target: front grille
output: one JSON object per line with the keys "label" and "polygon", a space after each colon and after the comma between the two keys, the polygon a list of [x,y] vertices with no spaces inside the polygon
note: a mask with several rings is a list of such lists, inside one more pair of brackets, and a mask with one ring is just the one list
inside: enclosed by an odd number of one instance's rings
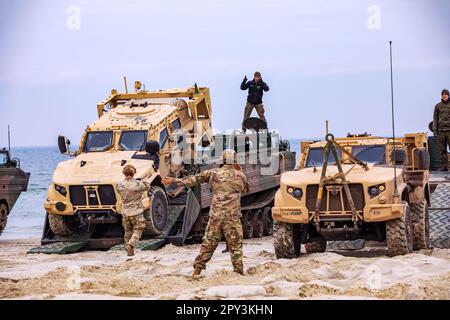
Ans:
{"label": "front grille", "polygon": [[69,191],[71,203],[75,206],[86,206],[88,203],[90,206],[109,205],[116,205],[116,199],[114,189],[112,185],[100,185],[98,186],[70,186]]}
{"label": "front grille", "polygon": [[112,185],[102,185],[98,187],[98,194],[99,192],[100,200],[102,205],[115,205],[116,203],[116,199],[114,189]]}
{"label": "front grille", "polygon": [[[351,209],[346,197],[345,191],[342,185],[327,185],[332,188],[335,186],[342,189],[338,191],[333,196],[332,192],[328,191],[326,186],[324,187],[322,201],[320,207],[320,212],[329,211],[340,213],[344,213],[344,211],[351,213]],[[349,188],[357,211],[362,211],[365,205],[363,186],[360,184],[349,184]],[[309,211],[314,213],[316,202],[319,185],[308,185],[306,193],[306,205]],[[341,199],[343,200],[344,210],[342,208],[342,204]],[[342,198],[340,197],[342,192]],[[329,196],[329,202],[327,201]]]}
{"label": "front grille", "polygon": [[83,186],[70,186],[69,189],[70,199],[72,204],[76,206],[85,206],[86,204],[86,195],[85,190]]}

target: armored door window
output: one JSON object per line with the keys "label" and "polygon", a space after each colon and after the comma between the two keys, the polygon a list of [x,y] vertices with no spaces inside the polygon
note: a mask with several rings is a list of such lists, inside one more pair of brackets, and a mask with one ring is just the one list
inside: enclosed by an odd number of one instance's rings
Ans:
{"label": "armored door window", "polygon": [[179,119],[177,119],[179,118],[175,119],[172,123],[173,130],[175,131],[181,128],[181,124]]}
{"label": "armored door window", "polygon": [[167,129],[163,129],[160,133],[160,139],[159,141],[160,145],[160,149],[163,149],[168,139],[168,131]]}
{"label": "armored door window", "polygon": [[119,144],[122,150],[126,150],[126,151],[130,150],[139,151],[144,150],[146,141],[147,141],[147,131],[123,131],[121,135],[120,141]]}

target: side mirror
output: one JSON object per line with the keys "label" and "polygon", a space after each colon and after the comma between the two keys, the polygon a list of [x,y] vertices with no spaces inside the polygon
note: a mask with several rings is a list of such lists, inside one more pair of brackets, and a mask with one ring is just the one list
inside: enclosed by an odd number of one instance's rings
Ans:
{"label": "side mirror", "polygon": [[70,143],[70,141],[64,136],[60,136],[62,135],[58,136],[58,146],[61,154],[67,154],[68,148],[67,150],[67,145],[71,144]]}
{"label": "side mirror", "polygon": [[403,149],[393,149],[391,153],[391,161],[398,165],[403,165],[408,161],[408,157],[406,151]]}
{"label": "side mirror", "polygon": [[147,153],[151,156],[155,156],[160,151],[160,147],[158,142],[153,140],[149,140],[151,141],[147,141],[146,144],[145,149]]}

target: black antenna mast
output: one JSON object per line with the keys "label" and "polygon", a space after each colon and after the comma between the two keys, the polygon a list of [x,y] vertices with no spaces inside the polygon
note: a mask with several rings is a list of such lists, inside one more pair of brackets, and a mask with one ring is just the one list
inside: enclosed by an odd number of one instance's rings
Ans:
{"label": "black antenna mast", "polygon": [[8,149],[9,153],[11,153],[10,140],[10,127],[8,124]]}
{"label": "black antenna mast", "polygon": [[[393,82],[393,77],[392,56],[392,41],[389,41],[390,51],[390,67],[391,87],[391,103],[392,123],[392,130],[393,152],[395,155],[395,148],[396,150],[395,141],[395,117],[394,106],[394,102],[393,89],[394,91]],[[396,174],[396,162],[394,158],[394,196],[398,196],[398,192]]]}

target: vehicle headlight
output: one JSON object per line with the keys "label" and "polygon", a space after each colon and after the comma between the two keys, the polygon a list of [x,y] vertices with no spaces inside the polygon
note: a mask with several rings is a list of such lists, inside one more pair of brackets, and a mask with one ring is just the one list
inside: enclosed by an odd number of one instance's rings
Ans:
{"label": "vehicle headlight", "polygon": [[295,198],[299,200],[302,198],[303,192],[301,188],[293,187],[288,187],[287,190],[288,193]]}
{"label": "vehicle headlight", "polygon": [[368,192],[371,198],[377,197],[380,193],[384,192],[386,188],[385,189],[385,184],[380,184],[378,185],[372,186],[368,188]]}
{"label": "vehicle headlight", "polygon": [[55,187],[56,191],[57,191],[62,195],[65,197],[67,195],[67,191],[66,188],[55,184]]}

